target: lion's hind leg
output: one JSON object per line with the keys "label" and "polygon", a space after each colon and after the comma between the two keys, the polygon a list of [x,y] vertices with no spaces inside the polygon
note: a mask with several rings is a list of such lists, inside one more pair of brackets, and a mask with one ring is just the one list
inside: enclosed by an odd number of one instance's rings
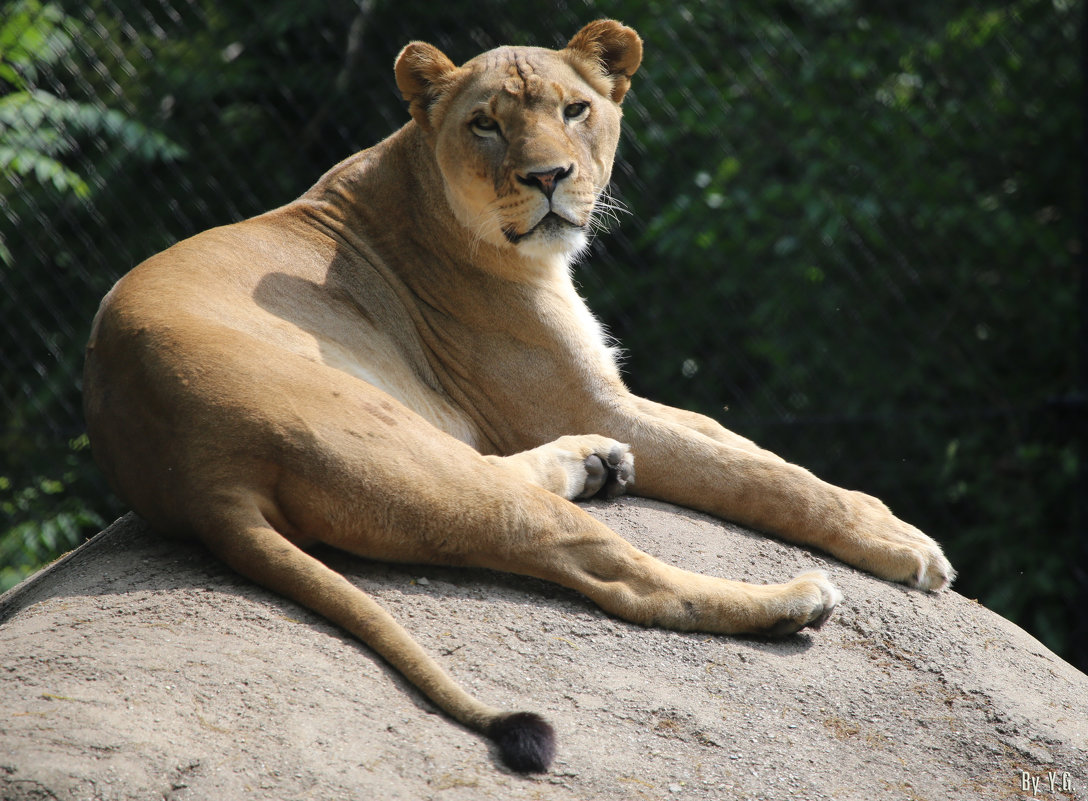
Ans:
{"label": "lion's hind leg", "polygon": [[357,637],[387,661],[439,707],[466,726],[490,737],[497,745],[504,763],[519,772],[542,772],[548,768],[555,754],[555,735],[550,725],[536,714],[525,712],[508,712],[485,704],[464,691],[384,608],[341,575],[288,540],[271,526],[255,505],[239,501],[239,505],[202,525],[201,538],[216,555],[241,575],[316,612]]}
{"label": "lion's hind leg", "polygon": [[635,623],[679,630],[729,634],[750,634],[775,637],[786,636],[807,627],[819,628],[831,615],[843,597],[821,571],[806,572],[782,584],[757,585],[690,572],[665,563],[641,551],[576,507],[569,507],[573,525],[556,525],[536,540],[525,539],[525,548],[509,548],[478,562],[494,568],[542,577],[579,591],[608,612]]}

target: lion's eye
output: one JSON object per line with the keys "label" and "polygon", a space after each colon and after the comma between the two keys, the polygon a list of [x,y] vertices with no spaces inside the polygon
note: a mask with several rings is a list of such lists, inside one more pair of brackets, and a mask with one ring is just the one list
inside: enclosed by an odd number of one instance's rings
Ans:
{"label": "lion's eye", "polygon": [[489,117],[483,116],[477,116],[471,121],[470,126],[475,133],[486,136],[494,134],[499,131],[499,125],[497,121]]}
{"label": "lion's eye", "polygon": [[574,121],[582,118],[589,112],[589,103],[580,101],[568,104],[564,109],[564,116],[567,121]]}

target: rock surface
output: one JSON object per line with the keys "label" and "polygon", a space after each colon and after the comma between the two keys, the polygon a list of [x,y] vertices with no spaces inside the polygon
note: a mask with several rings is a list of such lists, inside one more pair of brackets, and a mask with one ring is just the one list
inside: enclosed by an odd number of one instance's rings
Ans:
{"label": "rock surface", "polygon": [[955,592],[929,595],[873,579],[825,557],[696,514],[646,500],[624,498],[586,508],[644,550],[688,569],[758,582],[782,581],[813,566],[824,568],[847,598],[825,628],[774,642],[643,629],[608,617],[579,595],[539,581],[479,570],[383,565],[327,552],[322,556],[381,601],[471,691],[497,706],[541,712],[555,725],[560,741],[556,763],[549,774],[526,778],[505,771],[487,742],[438,714],[382,662],[314,615],[238,578],[195,546],[163,541],[132,515],[0,599],[0,799],[171,799],[319,799],[472,799],[928,799],[1088,799],[1088,679],[1019,628]]}

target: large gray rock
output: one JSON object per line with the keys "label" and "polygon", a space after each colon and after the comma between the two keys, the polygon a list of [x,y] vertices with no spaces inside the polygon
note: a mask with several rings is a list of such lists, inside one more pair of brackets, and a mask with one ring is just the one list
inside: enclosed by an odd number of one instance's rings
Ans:
{"label": "large gray rock", "polygon": [[580,596],[543,582],[485,571],[384,565],[327,553],[329,561],[385,604],[465,686],[492,704],[541,712],[554,723],[560,740],[557,762],[550,774],[525,778],[502,769],[486,741],[442,717],[371,653],[309,612],[241,580],[196,547],[160,540],[132,515],[0,599],[0,799],[27,799],[412,799],[921,799],[1088,798],[1088,679],[1014,625],[954,592],[930,595],[875,580],[820,555],[764,538],[700,515],[642,499],[589,504],[590,511],[644,549],[685,568],[759,582],[783,580],[814,565],[826,569],[847,599],[824,629],[775,642],[644,629],[608,617]]}

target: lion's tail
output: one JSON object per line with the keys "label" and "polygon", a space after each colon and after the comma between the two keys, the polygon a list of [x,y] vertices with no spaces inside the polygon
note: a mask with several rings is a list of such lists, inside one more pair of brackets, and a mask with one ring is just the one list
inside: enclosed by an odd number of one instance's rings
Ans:
{"label": "lion's tail", "polygon": [[510,712],[486,705],[462,689],[385,609],[341,575],[288,541],[261,518],[257,525],[216,527],[214,534],[202,538],[211,550],[239,573],[259,584],[307,607],[356,636],[379,654],[439,707],[458,721],[492,739],[498,746],[502,760],[511,769],[521,772],[545,772],[555,755],[555,736],[552,727],[540,716],[527,712]]}

